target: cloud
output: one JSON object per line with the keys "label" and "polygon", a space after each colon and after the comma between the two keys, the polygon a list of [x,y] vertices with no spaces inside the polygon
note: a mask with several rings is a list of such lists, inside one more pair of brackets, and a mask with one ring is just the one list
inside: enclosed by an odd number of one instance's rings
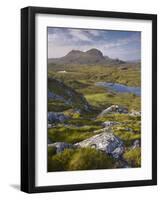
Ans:
{"label": "cloud", "polygon": [[103,53],[103,54],[111,57],[116,58],[116,57],[124,60],[135,59],[140,59],[141,55],[141,32],[122,31],[100,30],[82,29],[60,28],[48,28],[48,57],[61,57],[63,56],[73,49],[76,49],[84,51],[88,50],[91,48],[96,48],[100,49]]}

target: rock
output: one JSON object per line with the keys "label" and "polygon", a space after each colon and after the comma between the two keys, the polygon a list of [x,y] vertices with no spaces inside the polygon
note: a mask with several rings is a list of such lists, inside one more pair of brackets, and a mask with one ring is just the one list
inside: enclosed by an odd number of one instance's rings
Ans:
{"label": "rock", "polygon": [[53,79],[55,78],[48,77],[48,99],[50,99],[54,101],[56,100],[57,101],[64,104],[65,105],[69,108],[79,109],[83,112],[86,111],[91,112],[92,108],[82,94],[78,92],[71,87],[67,85],[63,82],[59,80]]}
{"label": "rock", "polygon": [[64,115],[63,113],[55,112],[48,112],[48,120],[50,123],[54,123],[63,122],[69,118],[69,117]]}
{"label": "rock", "polygon": [[129,131],[129,132],[133,133],[133,129],[128,127],[125,127],[125,131]]}
{"label": "rock", "polygon": [[132,147],[131,148],[131,149],[135,149],[140,147],[140,140],[135,140],[133,143]]}
{"label": "rock", "polygon": [[137,111],[133,110],[128,114],[131,116],[138,117],[136,116],[141,116],[141,111]]}
{"label": "rock", "polygon": [[106,121],[102,123],[102,126],[106,127],[110,127],[114,125],[121,124],[119,122],[111,121]]}
{"label": "rock", "polygon": [[56,148],[56,153],[59,153],[65,150],[66,149],[72,149],[73,147],[73,145],[68,143],[62,142],[54,142],[56,143],[48,144],[48,147],[52,147]]}
{"label": "rock", "polygon": [[52,143],[50,139],[51,138],[47,138],[47,144],[51,144]]}
{"label": "rock", "polygon": [[63,97],[62,97],[58,95],[53,93],[54,92],[48,91],[48,99],[60,100],[64,100]]}
{"label": "rock", "polygon": [[101,112],[98,116],[98,117],[102,117],[108,115],[106,114],[115,113],[122,113],[127,114],[128,113],[128,109],[122,106],[117,105],[113,105],[109,107]]}
{"label": "rock", "polygon": [[48,128],[52,128],[52,124],[48,124]]}
{"label": "rock", "polygon": [[124,144],[122,140],[116,136],[111,132],[107,131],[104,132],[96,135],[92,137],[80,142],[75,144],[76,147],[88,147],[95,148],[104,152],[105,152],[110,155],[114,158],[118,159],[123,153],[124,151]]}

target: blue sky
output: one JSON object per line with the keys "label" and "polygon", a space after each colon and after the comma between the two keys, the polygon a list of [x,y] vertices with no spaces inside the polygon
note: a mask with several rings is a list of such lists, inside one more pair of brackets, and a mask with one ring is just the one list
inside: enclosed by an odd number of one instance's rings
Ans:
{"label": "blue sky", "polygon": [[92,48],[96,48],[102,51],[103,55],[108,56],[112,58],[118,58],[124,60],[136,60],[141,59],[141,32],[121,31],[104,30],[82,29],[62,28],[58,28],[50,27],[52,28],[48,28],[48,57],[51,58],[56,58],[64,56],[70,51],[74,49],[75,50],[87,51],[88,50]]}

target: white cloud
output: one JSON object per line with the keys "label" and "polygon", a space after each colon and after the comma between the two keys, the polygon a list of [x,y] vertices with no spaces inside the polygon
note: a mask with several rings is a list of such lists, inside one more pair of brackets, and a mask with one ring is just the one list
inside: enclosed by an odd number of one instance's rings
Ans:
{"label": "white cloud", "polygon": [[91,38],[87,35],[85,31],[76,29],[70,29],[70,33],[74,40],[90,41],[91,41]]}

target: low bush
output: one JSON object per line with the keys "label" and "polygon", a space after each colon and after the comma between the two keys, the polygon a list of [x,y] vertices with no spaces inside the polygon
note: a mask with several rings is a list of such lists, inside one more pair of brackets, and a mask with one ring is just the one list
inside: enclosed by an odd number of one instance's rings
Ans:
{"label": "low bush", "polygon": [[109,169],[114,168],[114,160],[108,156],[104,153],[95,149],[89,148],[79,148],[81,149],[71,150],[67,149],[60,153],[49,158],[48,159],[48,171],[64,171],[81,170],[100,169]]}
{"label": "low bush", "polygon": [[132,149],[128,151],[125,152],[123,156],[124,158],[128,163],[131,167],[141,167],[141,148],[135,148],[137,149]]}

